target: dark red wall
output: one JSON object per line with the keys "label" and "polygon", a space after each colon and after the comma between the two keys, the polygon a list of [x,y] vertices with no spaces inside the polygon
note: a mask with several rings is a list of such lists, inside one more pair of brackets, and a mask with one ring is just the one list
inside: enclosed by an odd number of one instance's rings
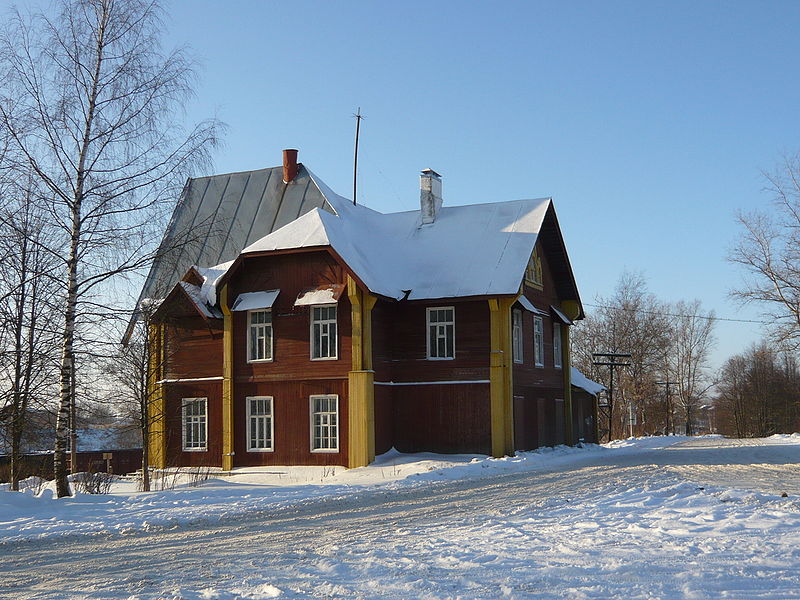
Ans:
{"label": "dark red wall", "polygon": [[416,452],[425,451],[445,453],[491,453],[491,438],[489,384],[471,384],[466,385],[398,386],[391,387],[394,404],[395,426],[395,447],[402,452]]}
{"label": "dark red wall", "polygon": [[[167,450],[166,467],[181,466],[221,466],[222,438],[221,434],[222,428],[221,381],[214,382],[201,382],[189,384],[181,384],[173,383],[165,385],[166,423],[166,437],[165,442]],[[182,398],[200,398],[207,397],[207,451],[191,451],[187,452],[182,450]]]}
{"label": "dark red wall", "polygon": [[[235,391],[234,466],[279,465],[347,465],[348,450],[347,441],[348,424],[347,383],[345,379],[339,380],[292,382],[261,382],[237,384]],[[310,430],[310,395],[335,394],[339,396],[339,453],[311,452]],[[247,452],[246,396],[273,396],[274,452]]]}

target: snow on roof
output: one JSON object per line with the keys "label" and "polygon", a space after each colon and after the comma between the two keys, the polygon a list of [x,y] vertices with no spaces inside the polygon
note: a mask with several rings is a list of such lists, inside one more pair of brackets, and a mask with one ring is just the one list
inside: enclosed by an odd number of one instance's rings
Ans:
{"label": "snow on roof", "polygon": [[208,268],[194,267],[203,278],[204,282],[201,287],[201,296],[209,305],[213,306],[217,304],[216,289],[216,285],[219,280],[228,270],[234,261],[230,261]]}
{"label": "snow on roof", "polygon": [[541,310],[535,307],[527,297],[522,294],[516,301],[525,309],[532,313],[540,315],[547,316],[546,311]]}
{"label": "snow on roof", "polygon": [[373,293],[398,299],[423,299],[510,294],[518,293],[522,277],[551,200],[547,198],[441,208],[433,224],[421,225],[419,211],[382,214],[365,207],[335,200],[331,203],[337,214],[314,209],[245,248],[242,254],[279,250],[325,246],[331,246]]}
{"label": "snow on roof", "polygon": [[242,293],[238,295],[231,308],[232,311],[244,311],[271,308],[279,294],[281,290],[277,289],[276,290]]}
{"label": "snow on roof", "polygon": [[334,304],[338,302],[343,290],[343,286],[332,285],[328,285],[300,293],[295,301],[294,306],[305,306],[329,304]]}
{"label": "snow on roof", "polygon": [[212,305],[208,303],[202,293],[202,288],[182,280],[179,284],[197,307],[207,318],[222,318],[221,312]]}
{"label": "snow on roof", "polygon": [[551,305],[550,307],[552,311],[556,314],[557,318],[563,323],[567,325],[572,325],[574,322],[555,306]]}
{"label": "snow on roof", "polygon": [[601,391],[606,390],[606,387],[589,379],[584,375],[575,367],[571,367],[571,384],[576,387],[581,388],[593,396],[597,396]]}

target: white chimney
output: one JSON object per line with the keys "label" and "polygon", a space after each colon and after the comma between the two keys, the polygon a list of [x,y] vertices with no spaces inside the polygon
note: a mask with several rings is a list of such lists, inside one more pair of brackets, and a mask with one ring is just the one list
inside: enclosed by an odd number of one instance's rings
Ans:
{"label": "white chimney", "polygon": [[441,207],[443,202],[442,197],[442,187],[441,176],[436,172],[428,168],[421,171],[420,178],[420,190],[421,224],[429,224],[434,222],[437,214]]}

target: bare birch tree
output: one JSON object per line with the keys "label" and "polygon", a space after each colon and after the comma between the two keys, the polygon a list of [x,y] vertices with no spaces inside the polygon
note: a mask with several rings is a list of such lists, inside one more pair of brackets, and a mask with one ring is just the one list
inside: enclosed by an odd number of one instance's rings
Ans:
{"label": "bare birch tree", "polygon": [[733,296],[745,303],[758,303],[764,308],[766,316],[775,321],[774,330],[777,343],[785,343],[796,349],[800,344],[800,154],[785,157],[782,165],[773,173],[764,174],[768,182],[767,190],[772,196],[773,212],[757,211],[740,214],[737,219],[744,231],[730,254],[729,260],[744,267],[745,275],[740,288],[732,292]]}
{"label": "bare birch tree", "polygon": [[0,134],[10,147],[3,169],[36,177],[48,194],[47,205],[67,242],[60,248],[49,248],[62,259],[61,270],[65,287],[59,397],[54,462],[58,497],[70,495],[64,456],[76,349],[76,331],[103,309],[96,295],[110,280],[140,270],[154,258],[167,213],[190,169],[207,159],[217,140],[218,123],[205,121],[187,133],[180,126],[180,110],[191,93],[195,67],[184,50],[162,51],[160,7],[156,0],[71,0],[58,4],[58,14],[12,15],[0,39],[0,76],[5,81],[0,95]]}

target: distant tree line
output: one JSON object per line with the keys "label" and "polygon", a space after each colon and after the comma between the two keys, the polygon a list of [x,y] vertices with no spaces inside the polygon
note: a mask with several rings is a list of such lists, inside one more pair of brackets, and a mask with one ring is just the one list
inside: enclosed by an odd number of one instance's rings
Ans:
{"label": "distant tree line", "polygon": [[800,424],[800,373],[796,357],[792,351],[777,350],[773,344],[763,342],[752,346],[741,354],[733,356],[726,361],[719,374],[718,392],[715,403],[717,428],[721,433],[737,437],[763,437],[777,433],[789,433],[798,431]]}
{"label": "distant tree line", "polygon": [[[609,388],[609,392],[601,396],[600,417],[600,431],[608,440],[635,435],[668,434],[678,431],[690,434],[707,429],[706,412],[713,380],[709,367],[709,356],[714,344],[714,313],[703,309],[699,301],[668,303],[660,300],[649,291],[643,275],[625,272],[621,277],[612,296],[596,298],[585,320],[577,324],[573,336],[573,362],[583,373]],[[630,364],[626,367],[615,369],[612,396],[610,367],[596,366],[594,353],[629,353],[631,358],[619,360]]]}

